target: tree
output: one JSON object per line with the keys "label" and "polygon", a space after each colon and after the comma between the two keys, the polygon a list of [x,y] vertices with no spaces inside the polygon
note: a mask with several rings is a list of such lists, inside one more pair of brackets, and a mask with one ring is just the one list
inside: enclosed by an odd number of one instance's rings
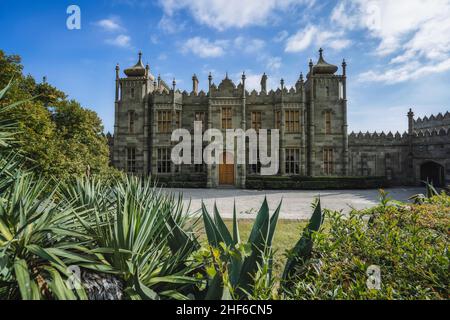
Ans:
{"label": "tree", "polygon": [[0,120],[12,120],[16,122],[19,131],[16,137],[19,141],[18,145],[21,152],[28,156],[27,167],[45,175],[52,175],[60,178],[74,175],[79,176],[85,174],[87,170],[94,174],[104,174],[108,172],[109,152],[106,138],[103,133],[103,128],[101,120],[95,112],[84,108],[74,100],[68,100],[65,93],[45,82],[38,84],[31,75],[24,76],[20,57],[16,55],[7,55],[0,49],[0,87],[5,87],[11,79],[15,80],[0,104],[6,105],[19,101],[27,100],[26,102],[0,115]]}

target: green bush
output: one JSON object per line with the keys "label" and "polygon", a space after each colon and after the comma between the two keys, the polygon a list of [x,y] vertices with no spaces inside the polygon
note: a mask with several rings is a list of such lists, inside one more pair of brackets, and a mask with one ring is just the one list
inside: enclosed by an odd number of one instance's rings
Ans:
{"label": "green bush", "polygon": [[[407,206],[390,205],[381,205],[369,211],[353,211],[347,218],[336,212],[326,211],[327,229],[314,235],[314,246],[313,256],[296,281],[295,288],[286,296],[291,299],[449,299],[449,257],[448,253],[450,217],[449,196],[442,195],[434,198],[433,204]],[[378,266],[381,272],[381,290],[367,288],[368,268],[373,265]]]}

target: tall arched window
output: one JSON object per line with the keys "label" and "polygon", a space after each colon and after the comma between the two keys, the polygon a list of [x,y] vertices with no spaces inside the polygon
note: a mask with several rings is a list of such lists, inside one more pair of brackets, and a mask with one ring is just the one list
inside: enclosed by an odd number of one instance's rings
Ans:
{"label": "tall arched window", "polygon": [[326,111],[325,114],[325,134],[331,134],[332,129],[331,128],[331,111]]}
{"label": "tall arched window", "polygon": [[135,111],[129,111],[128,114],[128,133],[132,134],[135,133],[135,127],[136,115]]}

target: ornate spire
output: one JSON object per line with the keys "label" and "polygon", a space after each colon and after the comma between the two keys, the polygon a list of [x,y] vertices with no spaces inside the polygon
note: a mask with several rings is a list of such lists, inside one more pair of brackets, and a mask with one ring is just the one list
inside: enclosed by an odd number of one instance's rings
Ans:
{"label": "ornate spire", "polygon": [[346,74],[346,70],[347,64],[344,58],[342,64],[343,73],[344,77]]}
{"label": "ornate spire", "polygon": [[323,59],[323,50],[321,47],[319,50],[319,58],[322,59]]}

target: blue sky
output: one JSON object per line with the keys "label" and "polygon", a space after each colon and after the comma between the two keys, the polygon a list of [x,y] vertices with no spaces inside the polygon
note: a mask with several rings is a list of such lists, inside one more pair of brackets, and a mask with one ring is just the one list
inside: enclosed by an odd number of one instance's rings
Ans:
{"label": "blue sky", "polygon": [[[73,1],[53,0],[27,1],[0,0],[0,48],[8,54],[20,54],[26,71],[39,80],[45,75],[50,83],[60,88],[87,107],[96,111],[103,120],[107,131],[112,131],[114,115],[114,69],[117,62],[123,69],[136,63],[138,50],[142,50],[144,62],[148,62],[154,76],[159,74],[169,83],[175,76],[179,89],[190,91],[192,74],[196,73],[200,80],[200,87],[205,88],[208,73],[212,71],[215,83],[219,83],[227,72],[237,83],[240,73],[245,70],[250,88],[257,88],[263,71],[269,75],[269,87],[276,88],[283,77],[288,86],[293,86],[301,72],[307,73],[309,59],[317,60],[319,46],[324,48],[326,61],[340,66],[343,58],[347,59],[349,91],[349,119],[350,131],[404,131],[407,125],[406,114],[411,106],[418,117],[450,110],[450,0],[349,0],[335,1],[301,0],[179,0],[153,1],[121,0]],[[81,8],[81,30],[68,30],[66,26],[66,9],[73,3]]]}

